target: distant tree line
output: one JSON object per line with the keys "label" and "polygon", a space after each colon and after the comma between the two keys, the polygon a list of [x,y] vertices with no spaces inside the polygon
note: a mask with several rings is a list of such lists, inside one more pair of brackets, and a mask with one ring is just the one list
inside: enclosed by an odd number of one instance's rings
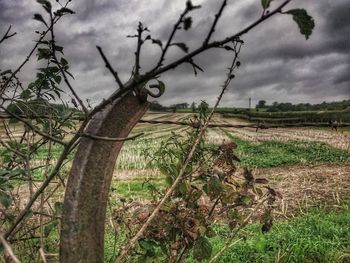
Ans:
{"label": "distant tree line", "polygon": [[196,112],[196,103],[194,102],[193,101],[191,105],[185,102],[181,103],[173,104],[169,106],[165,106],[161,105],[158,101],[152,101],[149,109],[152,111],[166,111],[177,112],[177,110],[188,110],[194,112]]}
{"label": "distant tree line", "polygon": [[287,103],[283,103],[273,102],[272,105],[267,105],[265,100],[260,100],[256,106],[256,110],[263,109],[268,112],[276,112],[297,111],[310,111],[331,110],[344,110],[348,108],[350,108],[350,98],[349,100],[345,100],[336,102],[323,102],[319,104],[301,103],[297,104]]}

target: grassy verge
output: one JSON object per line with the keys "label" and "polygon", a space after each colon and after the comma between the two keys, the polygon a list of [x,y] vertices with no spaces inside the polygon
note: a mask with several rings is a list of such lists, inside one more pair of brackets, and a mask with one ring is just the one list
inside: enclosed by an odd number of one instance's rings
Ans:
{"label": "grassy verge", "polygon": [[230,132],[224,131],[225,134],[234,142],[238,145],[237,152],[241,160],[243,165],[250,167],[259,167],[264,168],[281,166],[285,165],[302,164],[340,163],[349,163],[349,154],[344,150],[333,148],[321,142],[295,141],[282,142],[272,141],[266,141],[257,143],[243,140],[238,137],[232,135]]}
{"label": "grassy verge", "polygon": [[[258,263],[274,262],[317,263],[350,262],[350,228],[350,202],[346,202],[340,211],[336,211],[323,208],[317,209],[309,212],[305,215],[291,220],[276,222],[271,231],[266,234],[262,234],[258,225],[252,225],[244,231],[248,239],[239,242],[226,251],[223,255],[217,262]],[[230,230],[225,225],[219,225],[217,228],[218,235],[210,240],[214,248],[214,254],[223,246]],[[190,258],[185,262],[189,263],[196,262]]]}

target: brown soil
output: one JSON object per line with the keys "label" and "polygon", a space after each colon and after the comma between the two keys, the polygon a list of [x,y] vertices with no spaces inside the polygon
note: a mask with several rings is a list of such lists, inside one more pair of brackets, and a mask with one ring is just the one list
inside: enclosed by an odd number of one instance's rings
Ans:
{"label": "brown soil", "polygon": [[350,165],[326,164],[328,165],[304,166],[295,166],[264,169],[259,169],[254,172],[256,177],[262,177],[268,179],[272,187],[281,192],[283,196],[283,200],[278,202],[277,214],[281,216],[293,216],[297,214],[303,213],[306,208],[318,206],[338,206],[341,202],[341,200],[350,199]]}
{"label": "brown soil", "polygon": [[[350,164],[327,164],[325,165],[317,165],[309,166],[305,165],[289,166],[285,167],[257,169],[253,172],[256,178],[265,178],[269,180],[269,185],[280,192],[283,196],[283,200],[278,200],[275,214],[279,217],[290,217],[302,213],[309,208],[319,206],[339,206],[342,200],[350,199]],[[161,178],[161,175],[155,170],[129,171],[124,171],[120,170],[115,175],[116,180],[140,180],[152,177],[155,178]]]}

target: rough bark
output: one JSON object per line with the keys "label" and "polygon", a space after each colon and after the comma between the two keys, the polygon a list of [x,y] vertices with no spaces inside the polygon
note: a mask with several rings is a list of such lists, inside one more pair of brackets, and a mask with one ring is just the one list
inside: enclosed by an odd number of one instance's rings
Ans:
{"label": "rough bark", "polygon": [[[60,252],[60,262],[65,263],[91,263],[104,262],[104,242],[105,220],[106,208],[109,190],[116,160],[124,142],[112,142],[82,137],[81,141],[73,162],[67,185],[64,203],[64,209],[62,221]],[[128,92],[106,108],[101,112],[95,115],[87,127],[86,132],[98,136],[118,138],[127,137],[130,132],[147,110],[149,102],[142,102],[130,92]]]}

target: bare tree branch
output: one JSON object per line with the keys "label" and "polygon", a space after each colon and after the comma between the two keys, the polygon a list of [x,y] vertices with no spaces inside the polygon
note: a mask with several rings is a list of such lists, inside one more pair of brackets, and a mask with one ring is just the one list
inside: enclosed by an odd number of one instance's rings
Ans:
{"label": "bare tree branch", "polygon": [[109,62],[107,58],[103,52],[101,47],[100,46],[96,46],[102,58],[105,63],[105,65],[110,72],[111,72],[115,79],[115,80],[118,84],[120,89],[122,89],[124,88],[123,84],[120,79],[118,75],[117,71],[115,71]]}
{"label": "bare tree branch", "polygon": [[65,71],[62,67],[58,60],[56,55],[55,40],[54,27],[55,21],[55,17],[52,17],[52,15],[50,12],[51,18],[51,22],[50,31],[51,35],[52,53],[53,59],[54,59],[63,77],[65,82],[69,89],[72,93],[75,98],[79,103],[83,110],[86,115],[88,114],[88,110],[81,99],[78,95],[73,87],[69,81],[67,77],[67,75]]}
{"label": "bare tree branch", "polygon": [[184,63],[187,63],[190,59],[199,54],[209,49],[214,48],[220,47],[228,43],[237,39],[251,30],[272,16],[280,12],[291,0],[286,0],[279,6],[269,13],[261,17],[254,22],[249,25],[242,30],[222,40],[209,43],[205,46],[202,46],[198,48],[179,59],[163,67],[161,67],[156,70],[152,70],[141,76],[136,79],[134,78],[124,84],[124,90],[119,90],[111,95],[109,98],[103,101],[90,112],[89,117],[94,115],[101,110],[118,98],[141,83],[149,80],[171,69],[173,69]]}
{"label": "bare tree branch", "polygon": [[8,29],[4,35],[0,40],[0,44],[7,39],[11,38],[12,37],[18,33],[15,32],[11,34],[10,35],[11,26],[12,28],[11,24]]}
{"label": "bare tree branch", "polygon": [[209,32],[206,38],[203,43],[203,46],[206,46],[209,42],[210,39],[212,35],[215,31],[215,26],[216,28],[217,23],[222,15],[224,9],[227,3],[227,0],[223,0],[222,4],[218,12],[215,16],[215,18],[213,22]]}

